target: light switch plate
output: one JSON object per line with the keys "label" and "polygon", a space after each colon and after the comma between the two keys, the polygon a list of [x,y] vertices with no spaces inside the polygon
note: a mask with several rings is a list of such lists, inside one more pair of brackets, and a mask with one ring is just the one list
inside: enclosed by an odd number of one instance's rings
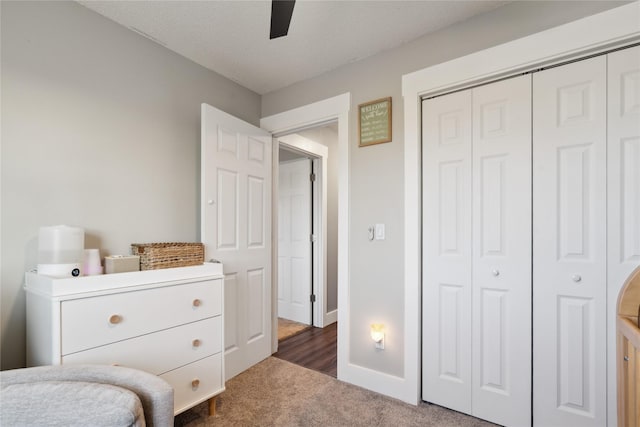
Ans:
{"label": "light switch plate", "polygon": [[384,240],[385,238],[385,224],[375,224],[375,236],[376,240]]}

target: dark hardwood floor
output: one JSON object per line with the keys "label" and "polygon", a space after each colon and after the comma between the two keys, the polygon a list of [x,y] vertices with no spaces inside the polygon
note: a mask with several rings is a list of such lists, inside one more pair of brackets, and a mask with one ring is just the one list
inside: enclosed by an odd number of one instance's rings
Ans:
{"label": "dark hardwood floor", "polygon": [[290,362],[331,376],[337,378],[337,323],[334,323],[324,328],[311,327],[293,336],[286,338],[279,342],[278,351],[273,356]]}

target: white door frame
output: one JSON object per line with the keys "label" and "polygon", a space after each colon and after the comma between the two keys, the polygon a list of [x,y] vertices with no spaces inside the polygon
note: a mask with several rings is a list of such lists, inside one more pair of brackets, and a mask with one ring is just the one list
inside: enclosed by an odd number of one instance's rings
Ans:
{"label": "white door frame", "polygon": [[[416,379],[420,377],[420,349],[421,241],[421,141],[420,137],[421,121],[421,99],[426,96],[447,92],[546,66],[564,62],[640,41],[640,22],[638,18],[638,2],[634,2],[588,17],[497,46],[405,75],[402,79],[402,91],[404,99],[404,149],[405,249],[404,277],[405,299],[405,379]],[[616,425],[616,408],[615,363],[608,363],[608,425]],[[416,401],[420,400],[419,380],[407,385],[406,393],[415,393]],[[608,337],[609,355],[615,355],[615,337]]]}
{"label": "white door frame", "polygon": [[[327,171],[328,147],[294,133],[286,135],[286,140],[281,140],[278,136],[274,136],[274,145],[278,148],[283,146],[290,150],[304,155],[311,158],[316,179],[313,183],[313,199],[312,203],[313,221],[313,228],[316,239],[313,243],[313,265],[312,269],[313,285],[313,291],[316,296],[316,301],[312,304],[313,312],[312,325],[321,328],[336,321],[336,315],[327,312],[327,279],[326,275],[327,267]],[[274,154],[273,171],[274,175],[272,213],[273,223],[276,229],[272,229],[273,240],[276,245],[273,249],[274,259],[277,259],[278,250],[277,245],[278,239],[274,236],[278,236],[278,206],[275,202],[279,196],[279,149],[275,149]],[[277,262],[274,264],[272,272],[273,280],[278,280]]]}
{"label": "white door frame", "polygon": [[[338,256],[337,268],[338,272],[338,378],[341,378],[341,364],[346,364],[347,360],[348,334],[348,311],[349,265],[349,115],[351,96],[348,92],[337,96],[263,118],[260,122],[260,127],[272,133],[281,135],[306,128],[313,127],[333,121],[338,120]],[[277,288],[272,286],[272,313],[276,314],[277,302]],[[272,334],[272,352],[277,351],[277,334]],[[277,315],[273,315],[273,320],[272,330],[277,330]],[[320,316],[327,317],[326,306]],[[277,253],[273,253],[272,257],[277,263]],[[273,245],[277,246],[277,242],[272,238]],[[274,151],[278,147],[274,144]]]}

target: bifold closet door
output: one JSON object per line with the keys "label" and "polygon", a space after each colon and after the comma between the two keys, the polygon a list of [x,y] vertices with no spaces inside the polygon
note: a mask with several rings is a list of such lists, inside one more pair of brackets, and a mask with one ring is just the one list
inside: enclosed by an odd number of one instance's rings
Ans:
{"label": "bifold closet door", "polygon": [[465,91],[423,101],[423,330],[423,386],[422,399],[465,413],[471,413],[471,241],[471,158],[471,91]]}
{"label": "bifold closet door", "polygon": [[423,400],[431,402],[504,425],[529,425],[531,418],[531,136],[531,76],[523,76],[423,101]]}
{"label": "bifold closet door", "polygon": [[640,263],[640,45],[609,54],[607,58],[608,66],[608,135],[607,139],[608,215],[608,260],[607,264],[608,296],[607,306],[608,336],[608,397],[609,425],[615,425],[616,413],[616,365],[617,361],[616,348],[616,308],[618,295],[625,280]]}
{"label": "bifold closet door", "polygon": [[606,56],[601,56],[536,73],[533,77],[533,269],[534,424],[540,426],[606,426],[606,282],[606,177]]}
{"label": "bifold closet door", "polygon": [[525,426],[531,423],[531,162],[531,75],[526,75],[475,88],[472,93],[473,103],[473,193],[472,338],[472,415],[506,426]]}

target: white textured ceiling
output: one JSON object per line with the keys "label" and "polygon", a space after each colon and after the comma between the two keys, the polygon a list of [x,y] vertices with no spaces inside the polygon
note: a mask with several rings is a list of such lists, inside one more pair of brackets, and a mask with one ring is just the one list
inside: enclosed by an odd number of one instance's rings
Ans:
{"label": "white textured ceiling", "polygon": [[167,1],[163,0],[123,1],[103,1],[78,1],[83,5],[121,24],[144,34],[170,49],[260,94],[270,92],[411,41],[421,36],[504,4],[509,1],[435,1],[427,0],[405,1],[381,1],[361,0],[357,1],[297,0],[288,36],[269,41],[270,1],[213,1]]}

